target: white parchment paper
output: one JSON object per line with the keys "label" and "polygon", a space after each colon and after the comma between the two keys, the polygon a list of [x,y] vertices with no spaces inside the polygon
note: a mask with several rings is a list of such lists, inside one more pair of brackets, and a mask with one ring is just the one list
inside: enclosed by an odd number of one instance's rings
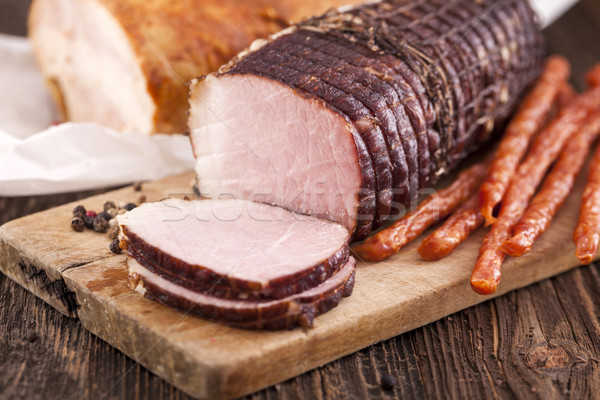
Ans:
{"label": "white parchment paper", "polygon": [[158,135],[150,136],[134,133],[120,133],[94,123],[66,123],[54,125],[59,118],[33,59],[30,44],[27,39],[0,34],[0,196],[19,196],[56,193],[105,187],[137,181],[157,179],[191,170],[194,164],[189,138],[181,135]]}
{"label": "white parchment paper", "polygon": [[[53,125],[59,118],[34,62],[28,39],[0,34],[0,196],[17,196],[47,194],[98,188],[144,180],[152,180],[184,172],[193,168],[194,162],[189,139],[180,135],[159,135],[149,136],[133,133],[120,133],[93,123],[68,123]],[[551,23],[578,0],[531,0],[545,26]]]}

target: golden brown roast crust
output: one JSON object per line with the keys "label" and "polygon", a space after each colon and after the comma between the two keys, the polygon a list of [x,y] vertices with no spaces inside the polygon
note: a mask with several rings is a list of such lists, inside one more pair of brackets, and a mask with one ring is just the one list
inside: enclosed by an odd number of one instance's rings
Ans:
{"label": "golden brown roast crust", "polygon": [[[357,0],[201,0],[182,0],[178,1],[158,0],[95,0],[110,10],[122,26],[137,57],[147,81],[148,91],[157,107],[154,117],[154,131],[162,133],[183,133],[187,128],[188,91],[187,82],[193,78],[215,70],[256,39],[277,32],[289,24],[349,3],[361,3]],[[32,23],[38,4],[46,0],[34,0],[30,15],[30,33],[35,27]],[[68,117],[68,110],[63,114]],[[61,97],[58,93],[55,100]]]}

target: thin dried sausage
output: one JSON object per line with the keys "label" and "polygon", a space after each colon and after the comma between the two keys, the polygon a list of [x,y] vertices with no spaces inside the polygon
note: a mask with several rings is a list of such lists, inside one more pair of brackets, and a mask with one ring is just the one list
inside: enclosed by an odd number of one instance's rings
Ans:
{"label": "thin dried sausage", "polygon": [[568,83],[564,83],[560,88],[557,100],[557,108],[559,112],[563,110],[573,100],[577,94],[576,90],[572,85]]}
{"label": "thin dried sausage", "polygon": [[584,190],[579,220],[574,232],[573,239],[576,246],[576,255],[582,265],[587,265],[592,261],[598,249],[600,241],[600,146],[597,146],[592,162],[587,184]]}
{"label": "thin dried sausage", "polygon": [[382,230],[359,245],[355,246],[352,250],[360,259],[370,261],[380,261],[387,258],[396,253],[405,245],[415,239],[430,226],[447,216],[477,190],[487,170],[487,163],[479,163],[460,173],[454,182],[449,186],[439,191],[422,202],[415,211],[411,212],[387,228]]}
{"label": "thin dried sausage", "polygon": [[559,56],[553,56],[547,62],[541,77],[533,90],[525,99],[516,115],[507,128],[492,162],[489,174],[480,190],[481,211],[486,220],[486,225],[493,223],[495,219],[492,214],[495,206],[500,202],[508,187],[511,179],[518,167],[520,161],[525,154],[533,136],[541,127],[546,120],[561,87],[569,77],[570,67],[567,60]]}
{"label": "thin dried sausage", "polygon": [[455,210],[442,226],[425,239],[418,248],[419,255],[425,260],[430,261],[438,260],[448,255],[474,231],[483,224],[484,218],[480,212],[478,193],[474,193],[465,203]]}
{"label": "thin dried sausage", "polygon": [[562,148],[571,135],[580,127],[582,122],[592,110],[600,107],[600,87],[589,90],[578,96],[545,128],[538,135],[526,159],[519,167],[516,175],[512,180],[503,200],[498,218],[484,239],[480,251],[479,256],[471,275],[471,286],[478,294],[491,294],[495,292],[500,281],[500,269],[506,255],[501,248],[502,243],[508,239],[512,231],[523,215],[531,198],[542,179],[548,168],[556,159]]}
{"label": "thin dried sausage", "polygon": [[547,229],[555,215],[572,189],[575,179],[585,160],[592,144],[600,132],[600,112],[596,112],[586,119],[581,128],[571,138],[567,143],[557,162],[548,176],[538,194],[534,197],[521,220],[515,228],[513,237],[502,245],[503,252],[511,256],[520,256],[530,251],[535,240]]}

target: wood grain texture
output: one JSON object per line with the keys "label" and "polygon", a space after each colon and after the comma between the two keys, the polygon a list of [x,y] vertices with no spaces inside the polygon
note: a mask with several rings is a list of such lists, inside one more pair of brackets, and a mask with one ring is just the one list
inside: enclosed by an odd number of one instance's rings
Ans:
{"label": "wood grain texture", "polygon": [[[200,398],[230,398],[249,393],[297,375],[388,338],[430,323],[457,311],[490,299],[476,294],[470,289],[469,278],[484,232],[478,231],[449,257],[437,262],[427,262],[420,259],[416,250],[418,242],[411,243],[402,251],[384,262],[372,264],[358,261],[354,294],[333,310],[317,318],[312,329],[275,332],[246,331],[198,319],[146,299],[128,288],[124,254],[117,256],[108,251],[109,238],[92,231],[76,233],[70,229],[71,210],[80,202],[88,209],[100,210],[104,201],[131,202],[138,196],[131,186],[12,220],[0,227],[0,268],[8,276],[66,315],[77,317],[84,327],[186,392]],[[582,176],[550,228],[529,254],[508,260],[503,267],[503,279],[496,296],[565,271],[578,265],[570,238],[576,222],[584,180]],[[526,367],[551,366],[552,370],[573,365],[577,357],[588,359],[568,342],[549,343],[538,343],[524,362]],[[150,202],[173,195],[193,195],[190,185],[193,173],[145,184],[143,193]],[[451,349],[442,348],[438,353],[433,352],[432,366],[456,367]],[[468,379],[469,371],[459,371],[465,374],[459,379]],[[343,398],[355,393],[340,393]],[[327,387],[339,387],[334,381]]]}
{"label": "wood grain texture", "polygon": [[[586,398],[598,396],[600,353],[600,270],[596,264],[578,269],[495,299],[394,338],[377,344],[248,397],[254,399],[325,398],[336,399],[373,397],[378,398]],[[85,330],[77,320],[65,317],[0,274],[0,398],[33,398],[42,396],[49,399],[86,398],[143,398],[182,399],[185,395]],[[600,36],[600,4],[595,0],[583,1],[546,32],[552,51],[567,54],[574,64],[575,81],[581,87],[581,72],[600,58],[600,51],[594,38]],[[20,199],[0,199],[0,218],[1,222],[58,204],[87,196],[74,194]],[[387,373],[397,380],[392,390],[383,390],[380,383]]]}

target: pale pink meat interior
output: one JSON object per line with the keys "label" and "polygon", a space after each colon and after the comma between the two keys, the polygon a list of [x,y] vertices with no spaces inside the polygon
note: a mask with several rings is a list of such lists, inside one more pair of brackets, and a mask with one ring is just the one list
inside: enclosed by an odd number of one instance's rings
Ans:
{"label": "pale pink meat interior", "polygon": [[356,147],[346,120],[314,99],[306,99],[281,83],[253,75],[226,75],[217,77],[210,75],[192,87],[190,102],[190,127],[192,144],[197,160],[196,168],[199,189],[203,195],[214,198],[224,194],[239,198],[279,205],[294,211],[326,218],[344,224],[351,232],[355,228],[361,176]]}
{"label": "pale pink meat interior", "polygon": [[282,208],[240,200],[208,200],[186,201],[174,199],[169,199],[156,203],[147,203],[117,218],[120,225],[126,227],[150,245],[159,248],[161,252],[190,264],[204,266],[219,274],[261,284],[265,284],[273,279],[295,274],[311,268],[325,260],[346,245],[349,235],[346,228],[336,223],[290,212]]}

